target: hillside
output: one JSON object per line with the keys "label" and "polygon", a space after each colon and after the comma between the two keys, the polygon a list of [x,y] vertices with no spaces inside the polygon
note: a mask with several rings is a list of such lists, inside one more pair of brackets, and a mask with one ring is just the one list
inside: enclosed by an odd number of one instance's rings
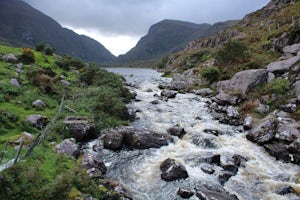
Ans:
{"label": "hillside", "polygon": [[102,45],[96,41],[88,37],[81,35],[79,35],[70,30],[63,27],[51,18],[45,15],[39,11],[33,8],[23,1],[17,0],[0,0],[0,41],[6,41],[5,44],[9,43],[15,46],[24,46],[33,47],[39,43],[46,43],[55,48],[58,53],[61,53],[76,57],[89,62],[101,63],[113,60],[115,57]]}
{"label": "hillside", "polygon": [[177,52],[181,50],[191,41],[197,38],[202,38],[206,36],[211,35],[222,29],[227,28],[236,23],[238,21],[232,21],[217,23],[213,25],[207,24],[196,24],[188,22],[173,20],[164,20],[151,26],[148,32],[145,36],[140,39],[136,46],[127,53],[118,57],[117,62],[122,63],[129,63],[134,61],[151,60],[161,58],[167,54]]}
{"label": "hillside", "polygon": [[[118,198],[114,192],[110,192],[110,185],[102,178],[107,168],[97,161],[97,165],[94,169],[98,170],[96,178],[86,172],[90,167],[83,160],[90,156],[80,150],[82,142],[98,137],[102,130],[113,127],[127,124],[130,117],[124,102],[128,102],[131,97],[130,93],[123,85],[123,81],[121,77],[107,71],[98,66],[91,64],[87,67],[82,61],[68,56],[62,57],[55,55],[49,55],[27,48],[14,48],[0,45],[0,188],[0,199],[85,199],[91,196],[98,199],[114,199]],[[12,166],[10,160],[19,162]],[[18,159],[17,155],[18,149],[20,154]],[[9,168],[3,171],[7,165]]]}

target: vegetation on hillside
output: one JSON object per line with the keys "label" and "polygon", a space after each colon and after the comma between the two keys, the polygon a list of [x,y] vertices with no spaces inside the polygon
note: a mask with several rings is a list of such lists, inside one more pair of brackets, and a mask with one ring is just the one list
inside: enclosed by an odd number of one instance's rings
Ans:
{"label": "vegetation on hillside", "polygon": [[[20,138],[24,138],[23,132],[28,132],[36,138],[45,126],[35,127],[27,122],[26,118],[30,115],[37,114],[44,116],[50,120],[57,112],[62,96],[65,96],[65,104],[68,109],[64,109],[58,121],[51,127],[45,142],[39,145],[34,151],[32,155],[0,173],[0,199],[84,199],[88,197],[94,197],[98,199],[116,199],[114,192],[109,192],[109,186],[105,181],[88,177],[86,171],[80,168],[80,161],[57,154],[53,142],[57,144],[69,136],[62,122],[66,116],[85,116],[95,122],[98,134],[104,129],[121,125],[126,125],[130,119],[125,103],[132,97],[130,93],[123,85],[123,78],[92,64],[86,64],[79,60],[66,56],[62,57],[54,54],[54,48],[39,45],[35,50],[28,48],[13,48],[5,46],[0,46],[0,56],[12,53],[17,57],[17,62],[6,62],[0,59],[0,160],[3,164],[16,156],[16,149],[20,144]],[[32,103],[37,100],[44,101],[44,106],[36,107]],[[32,140],[26,142],[21,155],[26,152]],[[9,82],[13,79],[18,80],[19,86],[14,86]],[[52,53],[47,53],[46,48],[52,49]]]}

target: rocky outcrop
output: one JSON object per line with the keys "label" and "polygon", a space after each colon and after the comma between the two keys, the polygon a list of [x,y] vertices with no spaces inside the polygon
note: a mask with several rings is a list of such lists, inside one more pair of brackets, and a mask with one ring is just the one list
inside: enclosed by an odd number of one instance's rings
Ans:
{"label": "rocky outcrop", "polygon": [[168,158],[161,164],[160,169],[162,171],[161,178],[166,181],[172,181],[180,179],[183,179],[188,177],[188,174],[186,168],[181,164],[177,162],[173,159]]}
{"label": "rocky outcrop", "polygon": [[290,54],[297,55],[298,52],[300,52],[300,43],[296,44],[295,44],[287,46],[283,48],[283,52],[286,53]]}
{"label": "rocky outcrop", "polygon": [[104,147],[112,150],[116,150],[120,149],[123,145],[127,147],[129,149],[141,149],[156,148],[160,148],[160,147],[168,144],[168,142],[165,136],[142,128],[136,128],[129,126],[127,127],[120,127],[116,129],[108,131],[105,135],[103,139],[104,143]]}
{"label": "rocky outcrop", "polygon": [[300,61],[300,56],[295,56],[286,60],[278,61],[271,63],[268,65],[267,66],[267,70],[275,74],[282,74],[290,69],[298,62]]}
{"label": "rocky outcrop", "polygon": [[66,139],[61,142],[60,144],[56,145],[56,150],[57,152],[65,155],[74,157],[76,160],[80,155],[80,149],[79,145],[75,143],[75,139],[71,138],[70,139]]}
{"label": "rocky outcrop", "polygon": [[64,123],[69,131],[70,131],[71,136],[75,138],[77,142],[81,142],[89,140],[94,139],[97,137],[97,133],[96,129],[95,124],[89,122],[87,118],[83,116],[69,116],[65,118]]}
{"label": "rocky outcrop", "polygon": [[225,81],[221,82],[224,84],[218,84],[218,90],[229,91],[239,92],[240,94],[245,95],[250,91],[256,86],[261,84],[266,83],[268,76],[268,71],[264,69],[251,69],[253,70],[249,70],[241,71],[237,73],[228,81],[224,82]]}

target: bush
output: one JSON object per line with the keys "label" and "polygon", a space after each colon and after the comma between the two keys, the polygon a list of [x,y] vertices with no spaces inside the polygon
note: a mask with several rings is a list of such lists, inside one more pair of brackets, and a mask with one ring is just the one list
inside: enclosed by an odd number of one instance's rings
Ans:
{"label": "bush", "polygon": [[76,58],[71,58],[69,61],[69,65],[70,67],[74,67],[76,69],[80,69],[84,67],[85,67],[85,63],[83,63],[80,59]]}
{"label": "bush", "polygon": [[0,102],[7,102],[11,100],[11,99],[20,95],[21,93],[22,92],[20,87],[13,87],[9,84],[5,83],[0,83]]}
{"label": "bush", "polygon": [[264,88],[265,93],[272,93],[278,95],[286,95],[291,89],[291,84],[289,80],[287,79],[277,79],[267,84]]}
{"label": "bush", "polygon": [[60,59],[55,61],[55,65],[56,65],[60,68],[65,70],[68,71],[70,70],[69,62],[65,59]]}
{"label": "bush", "polygon": [[45,55],[49,55],[49,56],[53,55],[53,54],[55,51],[55,49],[51,47],[47,47],[46,49],[45,47]]}
{"label": "bush", "polygon": [[219,68],[215,67],[206,67],[201,69],[200,74],[211,83],[212,83],[219,80],[219,79],[221,75]]}
{"label": "bush", "polygon": [[43,43],[38,43],[35,47],[36,51],[43,52],[44,52],[46,45]]}
{"label": "bush", "polygon": [[22,53],[20,59],[24,64],[30,64],[35,62],[35,57],[33,51],[29,48],[23,48]]}
{"label": "bush", "polygon": [[215,57],[217,64],[226,65],[236,63],[243,60],[246,56],[246,52],[247,48],[245,44],[239,41],[233,40],[231,40],[224,44],[224,47],[218,50]]}

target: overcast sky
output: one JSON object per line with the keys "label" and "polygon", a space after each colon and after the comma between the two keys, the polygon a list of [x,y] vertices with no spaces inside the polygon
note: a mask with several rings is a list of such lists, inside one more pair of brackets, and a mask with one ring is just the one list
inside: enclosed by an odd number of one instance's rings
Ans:
{"label": "overcast sky", "polygon": [[69,28],[78,33],[87,35],[97,40],[115,55],[124,54],[132,48],[142,36],[146,35],[150,26],[164,19],[172,19],[192,22],[197,23],[208,23],[212,24],[217,22],[234,19],[241,19],[246,14],[261,8],[271,0],[23,0],[57,21],[63,26]]}

